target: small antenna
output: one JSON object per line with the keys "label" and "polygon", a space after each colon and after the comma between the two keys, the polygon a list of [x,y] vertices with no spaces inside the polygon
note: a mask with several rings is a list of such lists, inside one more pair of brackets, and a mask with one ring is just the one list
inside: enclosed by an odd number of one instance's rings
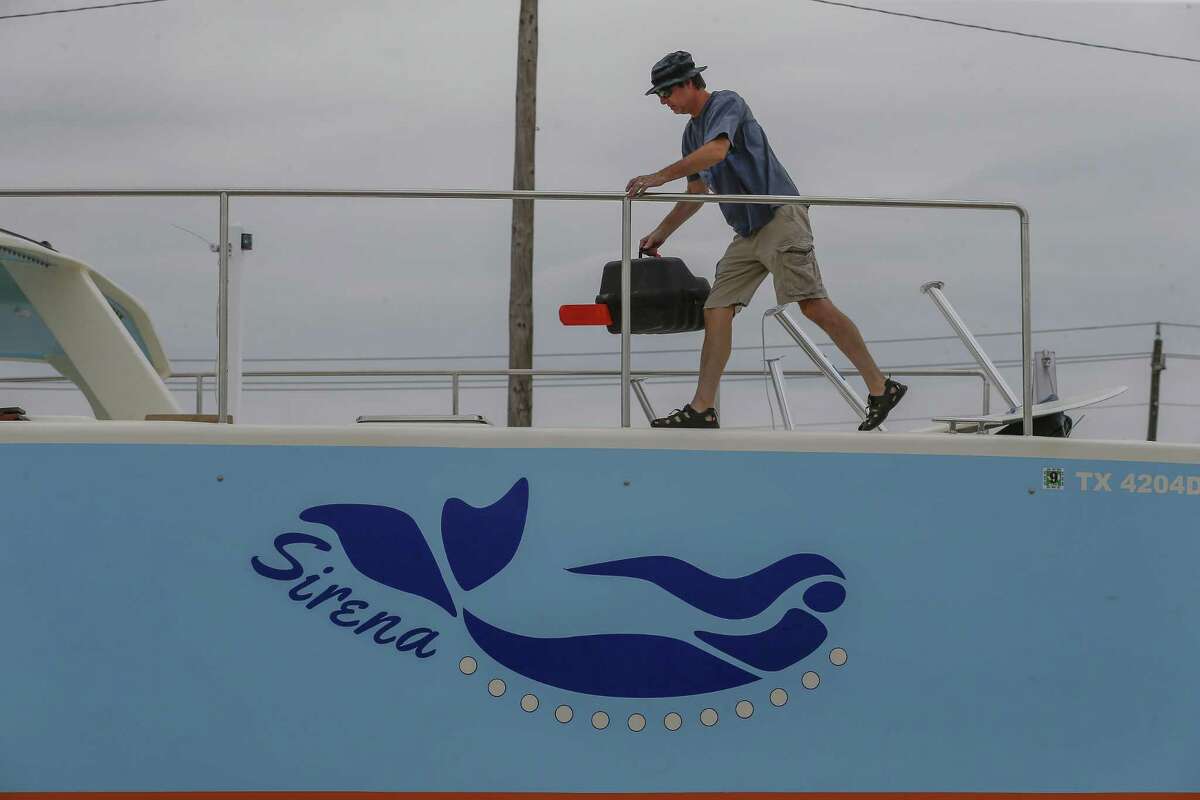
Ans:
{"label": "small antenna", "polygon": [[173,227],[185,232],[203,241],[208,245],[210,252],[215,253],[219,252],[219,245],[210,241],[205,237],[185,227],[171,223],[168,223]]}

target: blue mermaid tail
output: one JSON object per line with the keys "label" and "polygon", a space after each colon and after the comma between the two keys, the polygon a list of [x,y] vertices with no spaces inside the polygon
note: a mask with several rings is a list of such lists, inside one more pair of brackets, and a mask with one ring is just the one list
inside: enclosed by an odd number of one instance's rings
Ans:
{"label": "blue mermaid tail", "polygon": [[353,566],[368,578],[393,588],[425,598],[436,604],[453,616],[457,616],[457,610],[431,551],[415,520],[400,510],[384,506],[353,504],[332,504],[308,508],[299,515],[302,520],[326,525],[336,533]]}
{"label": "blue mermaid tail", "polygon": [[706,572],[685,561],[667,556],[645,556],[570,568],[571,573],[635,578],[651,582],[692,606],[715,616],[727,619],[746,619],[762,613],[788,589],[802,580],[825,575],[846,578],[831,560],[816,554],[796,554],[784,558],[754,573],[738,578],[722,578]]}
{"label": "blue mermaid tail", "polygon": [[509,564],[516,553],[523,535],[529,498],[529,487],[527,479],[521,478],[513,485],[505,496],[488,507],[476,508],[457,498],[447,500],[442,511],[442,539],[448,562],[457,581],[464,590],[470,591],[493,577]]}
{"label": "blue mermaid tail", "polygon": [[686,642],[667,637],[636,634],[607,634],[554,638],[534,638],[511,633],[492,626],[464,609],[463,618],[470,636],[491,658],[525,677],[566,690],[600,696],[646,698],[697,695],[740,686],[759,680],[755,675],[715,657]]}

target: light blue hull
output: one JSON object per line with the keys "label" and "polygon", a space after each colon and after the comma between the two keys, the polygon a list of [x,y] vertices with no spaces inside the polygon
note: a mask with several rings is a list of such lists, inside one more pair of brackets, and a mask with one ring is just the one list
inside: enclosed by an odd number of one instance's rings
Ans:
{"label": "light blue hull", "polygon": [[[1113,459],[1071,442],[1039,443],[1029,456],[978,453],[840,452],[831,444],[771,452],[740,444],[728,450],[654,449],[638,446],[500,446],[507,440],[463,437],[447,446],[0,442],[0,609],[0,791],[366,790],[381,791],[1200,791],[1200,589],[1200,469],[1193,451],[1112,448]],[[740,578],[801,553],[825,558],[842,572],[802,578],[746,611],[751,584],[569,572],[573,568],[658,555],[721,578]],[[411,518],[405,535],[375,528],[352,535],[299,515],[327,505],[389,507]],[[766,645],[758,637],[790,611],[820,622],[814,651],[782,666],[797,645],[786,626]],[[443,511],[451,497],[481,509],[503,498],[525,479],[528,516],[484,511],[444,525]],[[318,579],[291,599],[293,562]],[[357,624],[380,611],[402,619],[356,633]],[[485,649],[467,615],[501,632]],[[737,638],[733,656],[696,631]],[[306,607],[331,582],[352,591]],[[686,655],[677,664],[648,663],[657,652]],[[380,580],[381,571],[416,585],[403,590]],[[435,563],[420,566],[422,537]],[[451,564],[446,535],[460,551]],[[277,536],[305,534],[280,547]]]}

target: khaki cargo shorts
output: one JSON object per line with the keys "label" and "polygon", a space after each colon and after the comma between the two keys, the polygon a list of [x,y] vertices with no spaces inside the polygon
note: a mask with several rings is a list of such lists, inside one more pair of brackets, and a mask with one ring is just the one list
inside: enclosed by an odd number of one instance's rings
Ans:
{"label": "khaki cargo shorts", "polygon": [[813,246],[813,238],[806,207],[797,204],[778,207],[770,222],[748,237],[736,236],[717,265],[713,286],[704,308],[738,307],[747,305],[768,273],[773,275],[777,304],[829,297],[822,282]]}

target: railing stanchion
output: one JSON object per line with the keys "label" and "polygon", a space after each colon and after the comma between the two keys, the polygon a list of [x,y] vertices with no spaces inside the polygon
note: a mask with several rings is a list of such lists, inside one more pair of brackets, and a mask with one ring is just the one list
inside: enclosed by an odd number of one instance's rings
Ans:
{"label": "railing stanchion", "polygon": [[921,286],[921,291],[927,295],[943,315],[981,369],[988,374],[990,380],[1008,406],[1011,413],[1019,407],[1018,399],[990,358],[945,296],[943,291],[944,283],[940,281],[931,281]]}
{"label": "railing stanchion", "polygon": [[229,412],[229,264],[230,253],[229,232],[229,196],[227,192],[219,192],[219,248],[218,313],[217,408],[218,422],[225,422]]}
{"label": "railing stanchion", "polygon": [[196,401],[195,410],[196,414],[203,414],[203,403],[204,377],[201,375],[196,375]]}
{"label": "railing stanchion", "polygon": [[[849,385],[841,374],[824,355],[810,338],[787,313],[785,304],[770,308],[763,315],[774,316],[786,332],[806,354],[814,364],[839,392],[843,398],[861,420],[866,418],[866,403]],[[879,425],[875,430],[882,432],[887,430],[883,425]]]}
{"label": "railing stanchion", "polygon": [[621,290],[621,380],[620,384],[621,426],[627,428],[631,426],[631,384],[631,238],[632,234],[631,219],[631,200],[627,195],[622,201],[622,243]]}
{"label": "railing stanchion", "polygon": [[1029,229],[1029,219],[1027,210],[1022,207],[1017,207],[1020,223],[1021,274],[1022,330],[1023,396],[1023,435],[1028,437],[1033,436],[1033,354],[1031,312],[1031,279]]}
{"label": "railing stanchion", "polygon": [[460,382],[460,373],[455,372],[452,376],[452,413],[456,415],[460,413],[460,400],[459,396]]}
{"label": "railing stanchion", "polygon": [[778,406],[780,408],[783,425],[785,430],[794,430],[794,423],[791,416],[784,387],[785,378],[780,362],[783,356],[766,359]]}
{"label": "railing stanchion", "polygon": [[645,377],[631,378],[631,385],[645,416],[648,422],[652,422],[656,417],[655,413],[646,393],[643,383]]}

